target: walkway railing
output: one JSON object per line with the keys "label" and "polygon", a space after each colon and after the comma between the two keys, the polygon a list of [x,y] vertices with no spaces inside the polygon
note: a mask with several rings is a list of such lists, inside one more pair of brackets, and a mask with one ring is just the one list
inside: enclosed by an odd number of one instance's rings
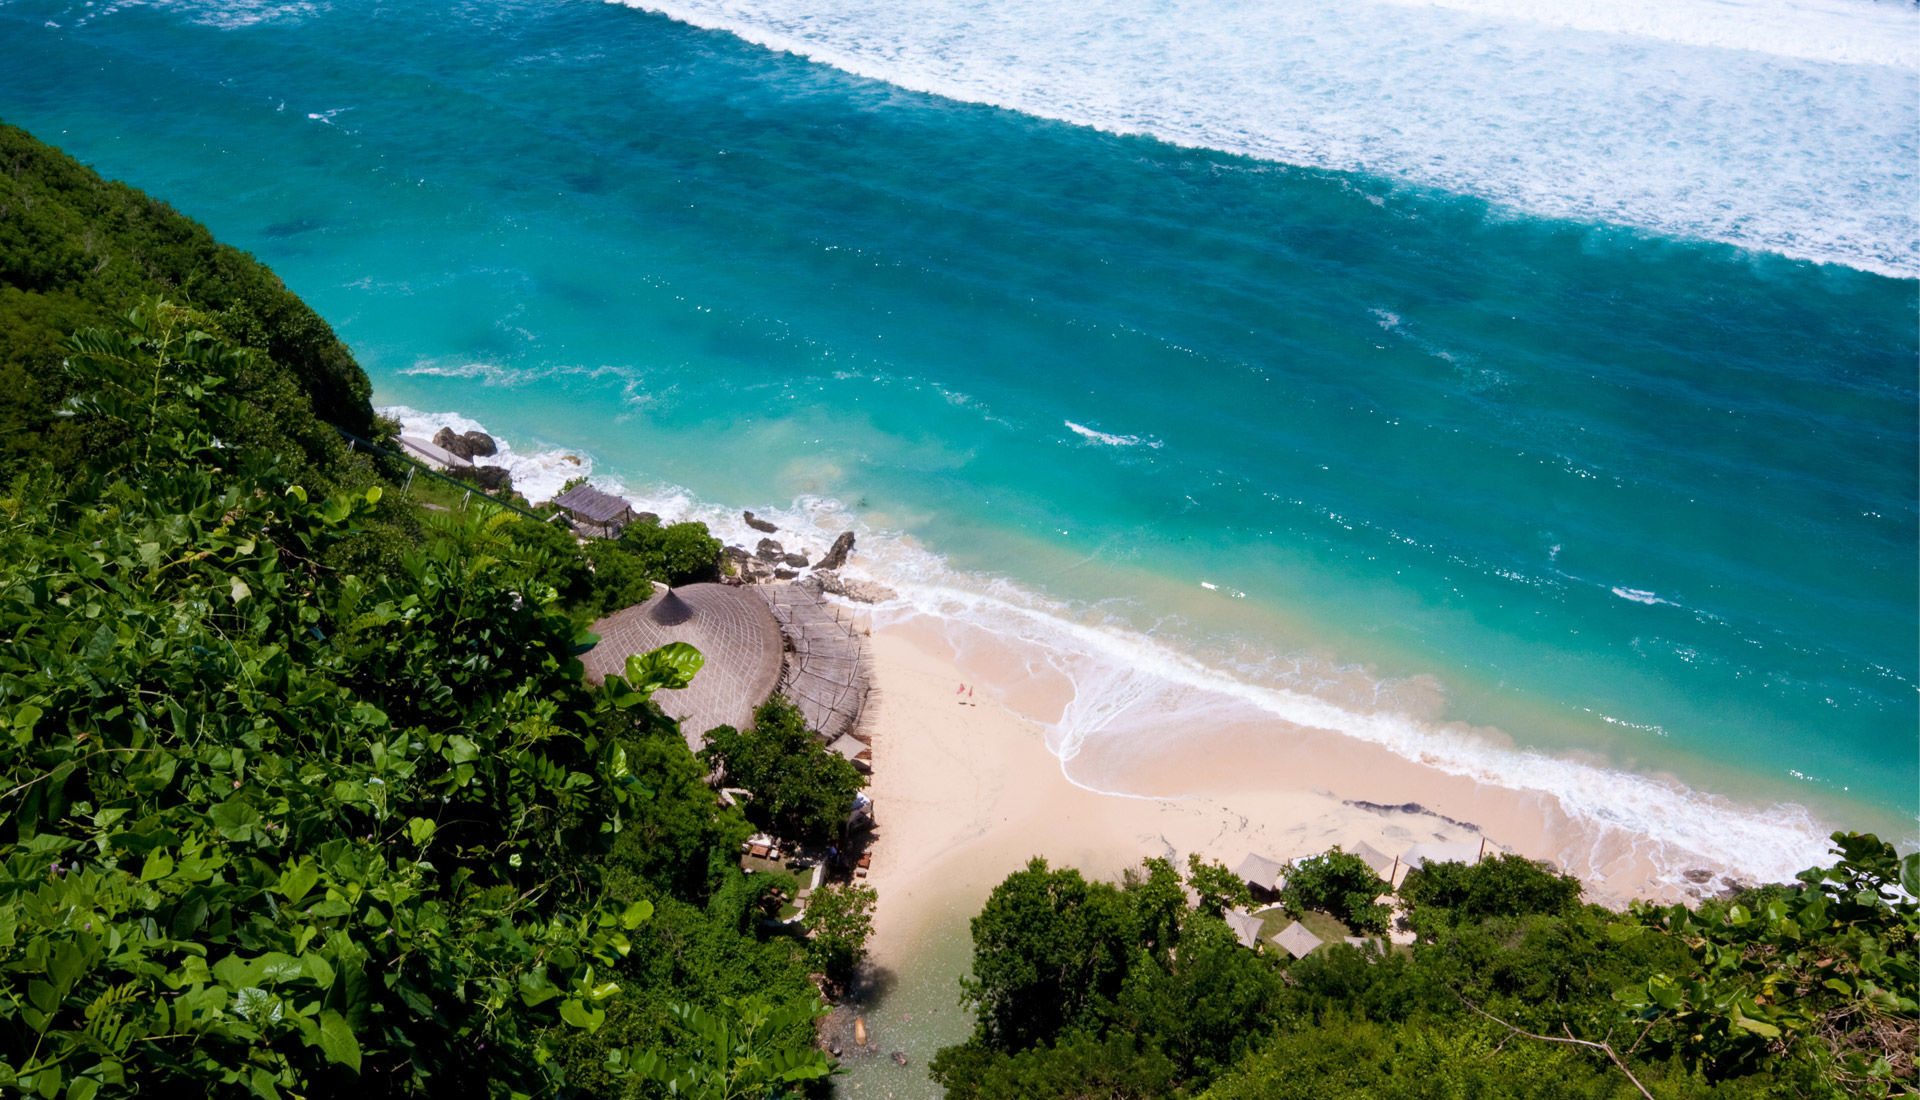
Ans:
{"label": "walkway railing", "polygon": [[[408,464],[409,472],[402,490],[403,494],[410,489],[415,474],[422,473],[462,490],[464,494],[461,504],[463,509],[474,498],[474,486],[436,470],[417,457],[361,437],[335,425],[336,431],[349,441],[350,449],[364,448],[374,453],[400,460]],[[479,498],[485,504],[514,512],[539,523],[558,522],[572,529],[572,525],[564,512],[557,511],[544,516],[514,504],[486,495],[483,491]]]}

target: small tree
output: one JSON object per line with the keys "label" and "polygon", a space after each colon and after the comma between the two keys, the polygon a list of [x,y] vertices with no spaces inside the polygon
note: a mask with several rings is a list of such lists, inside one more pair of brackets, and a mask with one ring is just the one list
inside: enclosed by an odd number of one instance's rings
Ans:
{"label": "small tree", "polygon": [[1221,863],[1205,860],[1198,852],[1190,854],[1188,881],[1197,895],[1202,909],[1218,917],[1226,908],[1251,906],[1253,899],[1246,881]]}
{"label": "small tree", "polygon": [[1331,914],[1356,931],[1384,934],[1387,929],[1390,910],[1375,900],[1390,888],[1360,856],[1344,852],[1337,844],[1325,853],[1287,864],[1286,881],[1281,893],[1282,901],[1294,911],[1315,910]]}
{"label": "small tree", "polygon": [[804,716],[793,703],[774,695],[755,712],[755,725],[744,732],[723,726],[710,731],[702,757],[723,773],[727,784],[747,789],[753,796],[746,806],[747,818],[760,828],[792,840],[825,844],[841,837],[855,796],[865,780],[848,760],[828,750],[805,724]]}
{"label": "small tree", "polygon": [[1412,911],[1417,927],[1477,921],[1492,917],[1515,917],[1535,914],[1562,915],[1579,905],[1581,887],[1577,879],[1554,872],[1518,855],[1507,853],[1472,864],[1457,862],[1431,862],[1409,872],[1397,892]]}
{"label": "small tree", "polygon": [[804,922],[810,936],[808,947],[809,964],[840,986],[849,981],[865,953],[866,945],[872,931],[871,913],[877,897],[874,888],[857,885],[841,886],[829,885],[816,890],[808,902]]}

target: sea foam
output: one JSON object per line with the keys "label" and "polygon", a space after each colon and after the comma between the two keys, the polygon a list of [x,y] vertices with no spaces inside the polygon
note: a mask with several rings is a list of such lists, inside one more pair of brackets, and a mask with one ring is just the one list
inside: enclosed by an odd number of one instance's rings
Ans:
{"label": "sea foam", "polygon": [[1920,239],[1911,202],[1920,152],[1920,11],[1910,4],[1847,0],[1307,0],[1284,5],[1114,0],[1065,7],[1008,0],[853,0],[826,6],[795,0],[612,0],[907,88],[1080,124],[1315,168],[1358,171],[1480,198],[1518,212],[1697,238],[1908,277],[1920,275]]}
{"label": "sea foam", "polygon": [[[1106,610],[1061,601],[1005,578],[962,571],[931,549],[829,496],[803,496],[783,505],[754,504],[756,516],[775,523],[784,547],[820,554],[842,530],[856,532],[856,553],[842,573],[892,588],[896,598],[870,609],[875,624],[921,617],[980,631],[1021,651],[1032,665],[1057,672],[1073,684],[1073,697],[1049,730],[1048,742],[1068,780],[1101,793],[1118,794],[1076,773],[1075,759],[1099,740],[1179,738],[1181,731],[1266,719],[1349,736],[1443,772],[1497,787],[1546,796],[1593,835],[1641,854],[1678,886],[1686,869],[1708,866],[1747,880],[1782,881],[1823,859],[1828,830],[1799,804],[1743,805],[1690,788],[1677,780],[1636,774],[1589,761],[1507,745],[1452,724],[1409,715],[1392,707],[1384,684],[1374,688],[1383,705],[1367,706],[1265,681],[1253,668],[1227,668],[1200,660],[1180,638],[1145,632]],[[746,524],[741,510],[707,501],[678,486],[630,484],[596,469],[588,452],[555,448],[522,452],[496,435],[501,452],[491,460],[513,471],[516,487],[535,502],[551,497],[567,479],[593,473],[595,484],[669,520],[698,519],[728,543],[751,545],[764,535]],[[408,434],[430,436],[444,426],[460,431],[485,429],[467,417],[391,406],[380,411],[399,420]],[[1554,853],[1565,867],[1590,878],[1603,872],[1581,850]],[[1352,678],[1352,668],[1296,669],[1297,684]]]}

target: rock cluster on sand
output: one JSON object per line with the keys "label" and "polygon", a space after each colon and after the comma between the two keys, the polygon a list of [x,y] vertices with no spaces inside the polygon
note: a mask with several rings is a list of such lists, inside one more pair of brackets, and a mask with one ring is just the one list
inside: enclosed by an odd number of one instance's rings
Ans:
{"label": "rock cluster on sand", "polygon": [[451,467],[447,472],[456,478],[475,482],[479,488],[490,492],[509,491],[512,487],[510,471],[503,467],[489,465],[485,466],[461,466]]}
{"label": "rock cluster on sand", "polygon": [[[871,603],[891,598],[894,594],[883,586],[844,581],[832,573],[846,562],[854,546],[855,535],[850,531],[838,535],[827,553],[815,562],[805,548],[788,550],[781,541],[771,538],[760,538],[752,549],[737,544],[723,547],[722,556],[734,583],[748,584],[797,580],[810,566],[814,571],[803,584],[825,575],[815,588]],[[775,525],[748,512],[743,512],[744,519],[755,531],[772,532],[779,530]]]}
{"label": "rock cluster on sand", "polygon": [[477,431],[457,433],[448,427],[442,427],[433,438],[432,442],[437,446],[459,457],[470,459],[495,455],[498,449],[495,440],[485,432]]}

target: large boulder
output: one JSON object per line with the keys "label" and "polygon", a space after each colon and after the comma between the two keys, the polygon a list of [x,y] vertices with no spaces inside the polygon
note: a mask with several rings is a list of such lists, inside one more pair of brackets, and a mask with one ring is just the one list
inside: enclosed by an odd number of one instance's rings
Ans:
{"label": "large boulder", "polygon": [[785,552],[780,542],[772,539],[763,538],[757,543],[755,556],[761,561],[772,564],[784,561]]}
{"label": "large boulder", "polygon": [[829,550],[815,566],[817,571],[833,571],[843,566],[854,546],[855,537],[853,532],[847,531],[837,537]]}
{"label": "large boulder", "polygon": [[463,458],[487,457],[497,453],[497,442],[487,433],[476,431],[457,433],[448,427],[442,427],[433,438],[434,444],[451,453]]}
{"label": "large boulder", "polygon": [[847,579],[834,572],[817,570],[809,575],[806,583],[821,592],[839,596],[855,602],[874,604],[885,602],[896,598],[898,593],[886,586],[871,582]]}
{"label": "large boulder", "polygon": [[744,511],[743,517],[746,524],[752,529],[768,534],[774,533],[779,529],[774,523],[758,517],[751,511]]}

